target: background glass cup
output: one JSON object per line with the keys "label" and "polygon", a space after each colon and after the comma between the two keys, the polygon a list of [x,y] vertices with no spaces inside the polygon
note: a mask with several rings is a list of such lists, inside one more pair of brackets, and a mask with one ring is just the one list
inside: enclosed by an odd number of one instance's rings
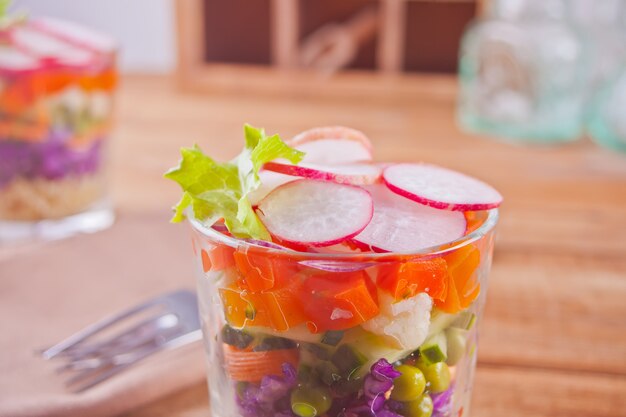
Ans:
{"label": "background glass cup", "polygon": [[0,32],[0,243],[36,237],[47,238],[59,238],[78,232],[99,230],[113,224],[113,215],[106,198],[106,181],[105,148],[111,125],[113,108],[113,95],[117,82],[115,43],[106,37],[70,23],[49,19],[32,19],[6,24]]}
{"label": "background glass cup", "polygon": [[[402,416],[411,416],[416,407],[434,408],[434,416],[457,416],[460,411],[468,414],[476,355],[477,331],[485,300],[498,210],[474,213],[468,223],[473,231],[457,241],[416,254],[368,253],[327,254],[286,251],[270,243],[235,239],[190,218],[207,367],[212,417],[254,416],[338,416],[341,410],[385,409]],[[380,359],[387,359],[402,375],[390,368]]]}

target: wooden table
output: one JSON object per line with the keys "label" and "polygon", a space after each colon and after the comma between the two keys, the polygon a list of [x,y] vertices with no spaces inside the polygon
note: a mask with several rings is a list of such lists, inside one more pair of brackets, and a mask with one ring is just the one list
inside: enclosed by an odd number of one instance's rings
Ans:
{"label": "wooden table", "polygon": [[[476,417],[549,417],[592,416],[614,417],[626,415],[626,155],[613,154],[585,140],[560,147],[524,147],[460,133],[454,122],[455,84],[452,79],[420,77],[378,82],[364,76],[344,82],[374,85],[346,97],[335,97],[330,90],[326,98],[253,96],[243,92],[227,95],[205,95],[179,92],[170,78],[131,77],[125,80],[121,96],[117,137],[113,147],[113,190],[118,209],[124,213],[163,210],[178,199],[178,187],[161,179],[161,174],[178,160],[178,148],[196,142],[217,158],[231,158],[242,146],[242,122],[248,122],[288,137],[311,126],[337,124],[352,126],[365,131],[374,143],[378,160],[414,161],[426,160],[466,172],[490,182],[505,195],[481,339],[472,415]],[[130,413],[127,417],[187,416],[208,416],[206,387],[201,385]],[[180,257],[186,256],[186,248],[180,248]]]}

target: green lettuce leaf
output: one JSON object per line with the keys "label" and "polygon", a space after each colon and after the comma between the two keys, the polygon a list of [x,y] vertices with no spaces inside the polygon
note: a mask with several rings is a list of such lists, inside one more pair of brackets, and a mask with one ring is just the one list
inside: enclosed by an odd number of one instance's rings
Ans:
{"label": "green lettuce leaf", "polygon": [[183,191],[183,196],[174,208],[173,222],[181,222],[185,217],[184,213],[188,206],[192,208],[194,217],[209,225],[216,221],[223,218],[226,226],[232,234],[238,237],[248,237],[256,239],[271,240],[270,235],[254,211],[247,196],[261,185],[258,173],[264,163],[280,158],[284,158],[295,164],[302,160],[304,153],[289,147],[277,135],[267,136],[264,130],[246,124],[244,128],[245,146],[241,154],[232,161],[224,163],[217,162],[203,153],[197,145],[192,148],[181,148],[182,158],[178,166],[165,173],[165,177],[178,183]]}

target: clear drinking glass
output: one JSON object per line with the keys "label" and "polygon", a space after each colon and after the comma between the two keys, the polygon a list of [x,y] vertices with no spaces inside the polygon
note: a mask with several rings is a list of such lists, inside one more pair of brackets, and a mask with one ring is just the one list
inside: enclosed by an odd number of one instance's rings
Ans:
{"label": "clear drinking glass", "polygon": [[476,364],[477,330],[486,296],[498,211],[468,213],[468,234],[459,240],[411,254],[387,253],[306,253],[286,250],[270,243],[237,239],[191,219],[200,311],[203,328],[212,417],[360,416],[372,409],[384,416],[427,416],[430,409],[435,417],[468,415],[474,369]]}
{"label": "clear drinking glass", "polygon": [[117,83],[116,52],[114,45],[108,38],[72,24],[51,19],[32,19],[15,23],[0,29],[0,243],[33,238],[58,238],[82,231],[95,231],[109,226],[114,218],[106,197],[106,179],[105,150],[112,120],[113,94]]}

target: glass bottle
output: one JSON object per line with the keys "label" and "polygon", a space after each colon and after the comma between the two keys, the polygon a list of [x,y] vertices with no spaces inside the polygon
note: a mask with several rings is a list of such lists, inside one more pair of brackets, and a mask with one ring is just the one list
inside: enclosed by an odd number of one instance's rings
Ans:
{"label": "glass bottle", "polygon": [[589,115],[587,119],[587,129],[592,139],[601,145],[619,151],[626,152],[626,65],[624,65],[621,72],[612,80],[604,85],[596,94],[590,105]]}
{"label": "glass bottle", "polygon": [[494,2],[486,17],[475,21],[465,32],[460,51],[460,90],[458,114],[461,126],[467,130],[525,142],[559,143],[574,140],[581,136],[585,96],[585,87],[588,74],[586,62],[586,47],[583,40],[570,23],[567,0],[547,0],[539,2],[531,0],[499,0]]}

